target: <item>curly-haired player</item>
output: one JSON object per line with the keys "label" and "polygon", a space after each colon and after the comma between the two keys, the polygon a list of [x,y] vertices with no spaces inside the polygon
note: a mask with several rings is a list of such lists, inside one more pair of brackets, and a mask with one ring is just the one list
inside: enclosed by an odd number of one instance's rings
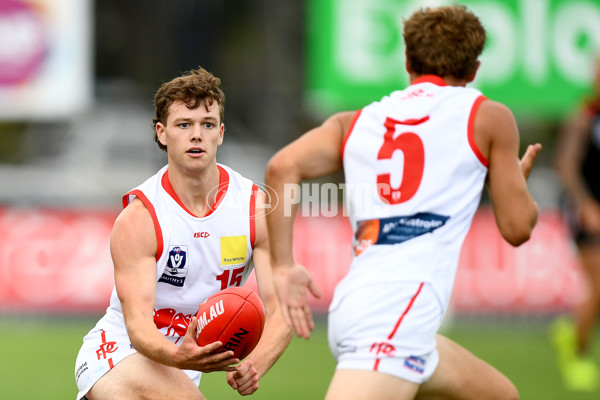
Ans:
{"label": "curly-haired player", "polygon": [[[123,197],[124,208],[114,224],[110,245],[114,268],[115,285],[106,314],[84,338],[75,366],[75,375],[79,392],[76,400],[171,398],[182,399],[205,399],[198,388],[201,372],[228,371],[227,382],[242,395],[250,394],[258,390],[258,381],[280,356],[292,337],[291,329],[286,325],[275,290],[270,264],[266,223],[263,212],[264,195],[253,182],[227,167],[216,162],[217,149],[223,142],[225,126],[223,122],[225,97],[220,88],[220,80],[200,67],[163,84],[155,95],[154,137],[160,148],[166,151],[169,163],[157,173]],[[199,306],[209,296],[226,287],[243,285],[252,269],[253,262],[260,293],[266,312],[266,322],[262,338],[252,353],[243,362],[233,357],[233,351],[217,352],[223,343],[215,342],[202,347],[197,345],[195,335],[198,322],[195,316]]]}
{"label": "curly-haired player", "polygon": [[[517,399],[517,389],[503,374],[459,345],[437,333],[450,298],[461,247],[479,203],[486,182],[500,233],[510,244],[517,246],[528,240],[538,218],[538,208],[527,187],[526,180],[541,146],[530,145],[519,160],[519,133],[512,113],[506,106],[486,98],[477,90],[465,86],[474,79],[479,65],[478,58],[484,47],[486,33],[478,18],[461,5],[418,10],[405,23],[406,65],[411,85],[357,111],[337,113],[278,152],[268,163],[266,182],[282,199],[287,186],[343,170],[345,175],[346,206],[354,232],[354,258],[348,273],[336,288],[329,312],[329,344],[338,364],[327,394],[327,400],[350,399]],[[306,269],[294,261],[292,250],[293,216],[284,214],[287,207],[279,207],[267,216],[276,283],[288,322],[293,324],[298,335],[308,337],[314,325],[307,299],[307,289],[318,297],[319,293]]]}

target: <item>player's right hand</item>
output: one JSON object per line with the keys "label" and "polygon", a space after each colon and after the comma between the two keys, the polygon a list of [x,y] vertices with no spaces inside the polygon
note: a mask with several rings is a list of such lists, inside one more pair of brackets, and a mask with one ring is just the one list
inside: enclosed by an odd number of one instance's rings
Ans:
{"label": "player's right hand", "polygon": [[309,339],[311,330],[314,330],[314,322],[309,304],[307,290],[316,298],[320,298],[322,295],[320,291],[314,283],[308,271],[301,264],[295,264],[288,267],[278,267],[274,268],[274,276],[277,289],[282,305],[284,318],[289,325],[293,326],[297,335]]}
{"label": "player's right hand", "polygon": [[181,345],[178,348],[173,360],[177,367],[181,369],[186,369],[195,370],[203,372],[226,371],[236,371],[235,365],[241,361],[237,358],[233,357],[233,351],[220,351],[222,344],[221,342],[214,342],[204,346],[199,346],[196,341],[195,334],[197,327],[197,318],[195,315],[189,324],[186,334],[182,339]]}

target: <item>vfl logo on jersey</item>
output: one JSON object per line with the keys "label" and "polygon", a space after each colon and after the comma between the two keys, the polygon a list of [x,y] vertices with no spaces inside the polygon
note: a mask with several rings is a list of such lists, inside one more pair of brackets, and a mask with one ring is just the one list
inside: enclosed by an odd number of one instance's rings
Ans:
{"label": "vfl logo on jersey", "polygon": [[370,246],[374,244],[394,244],[401,243],[425,234],[430,233],[445,225],[445,224],[450,217],[431,213],[417,213],[413,215],[369,220],[358,221],[356,234],[355,255],[359,255]]}
{"label": "vfl logo on jersey", "polygon": [[233,236],[221,237],[221,266],[223,267],[228,266],[241,265],[246,263],[247,257],[247,238],[246,234],[241,236]]}
{"label": "vfl logo on jersey", "polygon": [[175,286],[182,287],[185,281],[188,272],[187,261],[187,246],[172,246],[168,254],[167,264],[163,273],[158,282],[163,282]]}

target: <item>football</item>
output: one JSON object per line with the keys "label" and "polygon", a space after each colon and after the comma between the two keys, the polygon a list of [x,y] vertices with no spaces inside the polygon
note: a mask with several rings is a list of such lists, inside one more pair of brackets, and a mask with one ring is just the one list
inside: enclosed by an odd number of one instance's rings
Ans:
{"label": "football", "polygon": [[199,308],[196,315],[198,320],[196,339],[198,345],[203,346],[220,340],[223,344],[221,351],[232,350],[235,358],[244,359],[256,346],[263,332],[265,317],[263,304],[259,296],[256,292],[244,287],[229,287],[209,297]]}

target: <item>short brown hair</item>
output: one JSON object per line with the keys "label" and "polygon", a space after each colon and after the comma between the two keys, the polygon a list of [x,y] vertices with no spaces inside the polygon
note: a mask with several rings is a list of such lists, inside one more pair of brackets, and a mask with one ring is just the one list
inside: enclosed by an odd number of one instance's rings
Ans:
{"label": "short brown hair", "polygon": [[197,69],[191,70],[176,78],[168,82],[162,84],[154,96],[154,101],[156,113],[153,119],[154,134],[154,138],[158,145],[162,150],[166,150],[166,146],[161,143],[157,137],[156,128],[157,123],[160,122],[165,125],[167,120],[170,106],[175,102],[180,101],[184,102],[189,109],[194,109],[198,107],[203,103],[205,107],[211,106],[216,100],[220,109],[220,119],[222,123],[224,119],[224,114],[225,94],[220,88],[221,80],[201,67]]}
{"label": "short brown hair", "polygon": [[486,41],[486,32],[477,16],[462,5],[453,5],[434,8],[424,8],[413,13],[409,19],[404,21],[404,30],[403,34],[406,47],[406,54],[407,60],[414,72],[419,75],[432,74],[443,77],[448,76],[463,80],[476,71],[477,59],[482,52]]}

